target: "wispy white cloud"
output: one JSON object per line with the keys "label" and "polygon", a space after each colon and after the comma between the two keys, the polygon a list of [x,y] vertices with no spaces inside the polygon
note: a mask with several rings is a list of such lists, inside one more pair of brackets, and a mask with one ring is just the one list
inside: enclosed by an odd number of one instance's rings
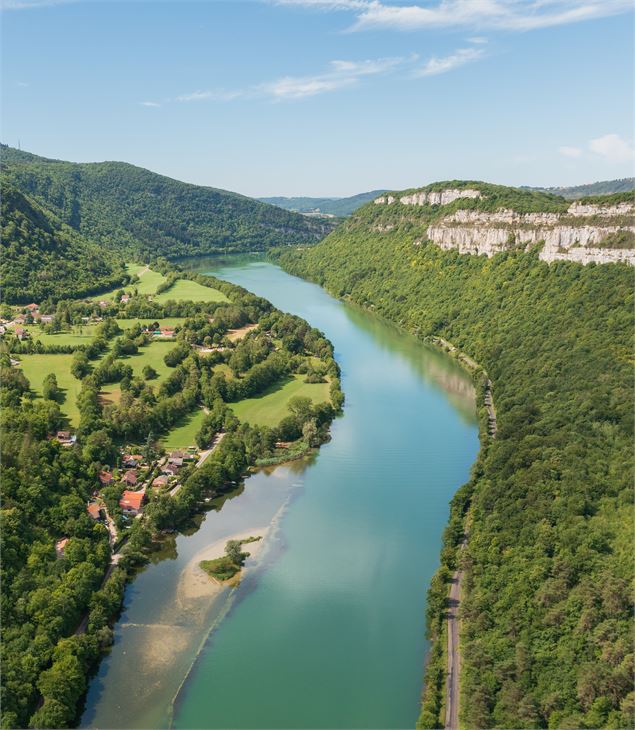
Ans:
{"label": "wispy white cloud", "polygon": [[30,86],[31,85],[27,82],[21,81],[19,80],[15,82],[15,86],[22,88],[25,88]]}
{"label": "wispy white cloud", "polygon": [[488,42],[488,38],[481,36],[473,36],[468,38],[467,37],[467,41],[471,43],[480,45],[487,44]]}
{"label": "wispy white cloud", "polygon": [[600,18],[626,12],[632,9],[632,0],[436,0],[432,2],[403,4],[387,3],[379,0],[273,0],[274,4],[328,10],[353,12],[356,17],[350,30],[355,31],[375,29],[386,29],[409,31],[425,29],[466,27],[476,29],[493,29],[513,31],[525,31]]}
{"label": "wispy white cloud", "polygon": [[157,102],[151,101],[141,101],[143,102],[139,102],[141,106],[153,108],[157,108],[161,106],[161,104]]}
{"label": "wispy white cloud", "polygon": [[562,146],[558,148],[560,154],[566,157],[573,158],[578,158],[582,156],[582,151],[580,148],[572,146]]}
{"label": "wispy white cloud", "polygon": [[479,60],[485,55],[485,51],[480,48],[462,48],[445,57],[432,57],[420,68],[415,71],[415,75],[421,77],[438,75],[448,72],[472,62]]}
{"label": "wispy white cloud", "polygon": [[594,139],[590,140],[589,145],[591,152],[609,162],[616,163],[626,163],[635,160],[635,150],[632,143],[627,142],[619,134],[611,133]]}
{"label": "wispy white cloud", "polygon": [[295,100],[335,91],[358,84],[362,78],[386,74],[406,65],[413,64],[418,57],[414,54],[408,57],[392,57],[357,61],[339,60],[331,61],[327,70],[319,74],[303,76],[285,76],[275,80],[232,91],[216,90],[200,90],[178,96],[175,100],[181,102],[201,101],[205,100],[226,101],[243,98],[268,98],[274,100]]}

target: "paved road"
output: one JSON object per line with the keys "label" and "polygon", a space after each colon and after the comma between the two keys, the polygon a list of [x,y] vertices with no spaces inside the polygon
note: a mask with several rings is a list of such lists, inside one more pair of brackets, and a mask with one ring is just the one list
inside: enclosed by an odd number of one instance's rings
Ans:
{"label": "paved road", "polygon": [[456,571],[452,578],[448,604],[448,644],[447,648],[448,658],[448,671],[446,681],[446,714],[444,727],[448,730],[458,730],[459,704],[460,657],[459,648],[459,619],[458,615],[461,593],[462,571]]}

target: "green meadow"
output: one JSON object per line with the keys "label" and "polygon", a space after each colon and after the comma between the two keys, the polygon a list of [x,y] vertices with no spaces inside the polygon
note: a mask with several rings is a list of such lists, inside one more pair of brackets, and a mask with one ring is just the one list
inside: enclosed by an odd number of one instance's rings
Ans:
{"label": "green meadow", "polygon": [[255,425],[276,426],[288,413],[288,401],[295,396],[309,397],[315,403],[326,402],[330,400],[329,383],[304,383],[305,376],[296,374],[282,384],[274,384],[264,391],[260,396],[243,400],[229,405],[239,420]]}
{"label": "green meadow", "polygon": [[130,329],[139,324],[146,325],[152,324],[155,321],[159,322],[160,327],[176,327],[182,325],[186,318],[178,317],[166,317],[164,318],[135,318],[125,319],[117,318],[116,321],[120,328],[124,330]]}
{"label": "green meadow", "polygon": [[161,439],[162,446],[168,450],[183,449],[196,445],[195,436],[201,428],[205,415],[201,408],[186,415],[178,422],[177,426],[173,429]]}
{"label": "green meadow", "polygon": [[151,366],[158,372],[158,377],[150,383],[157,383],[164,379],[174,369],[167,366],[164,361],[164,357],[169,351],[175,347],[175,343],[171,341],[153,341],[152,343],[140,349],[138,353],[121,359],[132,367],[135,376],[143,377],[142,373],[143,369],[147,364]]}
{"label": "green meadow", "polygon": [[178,279],[171,288],[163,292],[155,297],[155,302],[162,303],[172,300],[179,301],[184,300],[188,300],[196,302],[226,302],[230,300],[221,292],[215,289],[201,285],[196,282],[185,279]]}
{"label": "green meadow", "polygon": [[71,426],[77,426],[79,422],[79,412],[77,406],[77,398],[81,388],[81,383],[70,372],[73,354],[35,354],[33,355],[19,355],[21,363],[20,368],[29,381],[32,390],[41,397],[42,393],[42,384],[45,377],[51,373],[55,374],[60,388],[63,392],[64,399],[60,406],[63,413],[68,419]]}
{"label": "green meadow", "polygon": [[75,326],[69,331],[60,332],[53,334],[47,334],[43,332],[41,325],[25,325],[33,341],[40,340],[44,346],[55,345],[64,346],[68,345],[73,346],[84,345],[88,345],[95,336],[96,324]]}

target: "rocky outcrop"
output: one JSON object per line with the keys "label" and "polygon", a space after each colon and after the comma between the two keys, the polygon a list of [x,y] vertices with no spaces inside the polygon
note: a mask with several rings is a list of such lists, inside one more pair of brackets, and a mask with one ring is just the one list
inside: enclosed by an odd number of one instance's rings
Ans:
{"label": "rocky outcrop", "polygon": [[[458,199],[463,198],[473,199],[482,197],[481,191],[474,189],[447,189],[439,191],[422,191],[400,197],[399,202],[404,205],[412,205],[416,206],[429,205],[446,205]],[[392,204],[396,199],[394,196],[389,195],[377,197],[374,201],[375,204]]]}
{"label": "rocky outcrop", "polygon": [[[635,242],[635,225],[611,225],[611,220],[620,217],[632,223],[635,206],[632,202],[609,206],[573,203],[563,214],[545,212],[521,213],[508,209],[500,209],[492,213],[472,210],[459,210],[445,217],[427,229],[427,237],[442,248],[454,248],[463,253],[491,255],[518,246],[528,248],[544,242],[540,255],[543,260],[552,261],[565,259],[585,263],[609,263],[623,260],[635,265],[635,248],[615,248],[601,245],[608,238],[624,232],[631,233]],[[576,218],[593,219],[606,218],[606,224],[590,224],[586,221],[575,221]]]}
{"label": "rocky outcrop", "polygon": [[[499,252],[522,245],[527,249],[544,241],[544,245],[540,254],[540,258],[547,261],[566,259],[584,263],[608,263],[618,261],[626,261],[635,265],[635,249],[613,248],[602,248],[599,244],[610,235],[625,229],[617,226],[572,226],[558,225],[550,227],[519,228],[480,224],[467,226],[455,225],[444,224],[429,226],[427,230],[427,237],[437,245],[446,249],[456,249],[462,253],[493,255]],[[635,226],[628,229],[635,235]]]}
{"label": "rocky outcrop", "polygon": [[581,217],[589,217],[598,216],[602,217],[631,216],[635,213],[635,203],[624,202],[616,205],[607,206],[598,204],[573,203],[568,210],[569,215]]}

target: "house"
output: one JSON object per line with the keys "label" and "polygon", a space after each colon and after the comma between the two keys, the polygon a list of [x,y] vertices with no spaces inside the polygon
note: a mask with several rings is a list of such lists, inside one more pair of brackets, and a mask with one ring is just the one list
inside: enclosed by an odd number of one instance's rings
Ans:
{"label": "house", "polygon": [[62,443],[71,441],[71,432],[69,431],[58,431],[56,434],[56,439]]}
{"label": "house", "polygon": [[102,485],[106,486],[111,484],[115,481],[112,473],[102,470],[99,475],[99,479]]}
{"label": "house", "polygon": [[122,460],[122,466],[129,468],[136,468],[139,464],[141,460],[141,457],[137,455],[125,455]]}
{"label": "house", "polygon": [[25,309],[29,310],[32,314],[38,311],[39,309],[39,305],[34,303],[33,303],[26,305]]}
{"label": "house", "polygon": [[275,444],[275,448],[280,449],[288,449],[293,443],[294,442],[278,441]]}
{"label": "house", "polygon": [[6,332],[7,331],[5,326],[4,325],[0,325],[0,335],[4,335]]}
{"label": "house", "polygon": [[56,554],[58,559],[64,555],[65,548],[69,541],[69,537],[64,537],[63,539],[57,540],[55,544],[55,548]]}
{"label": "house", "polygon": [[125,472],[124,476],[122,481],[130,486],[135,486],[137,482],[137,475],[136,470],[132,469]]}
{"label": "house", "polygon": [[101,300],[99,303],[98,303],[101,308],[105,308],[109,306],[109,302]]}
{"label": "house", "polygon": [[15,332],[15,336],[21,341],[30,337],[30,333],[24,328],[21,326],[16,326],[14,332]]}
{"label": "house", "polygon": [[145,490],[137,491],[131,491],[125,490],[122,495],[121,499],[119,500],[119,504],[125,514],[136,516],[138,514],[142,511],[142,506],[145,499]]}
{"label": "house", "polygon": [[185,452],[179,450],[175,450],[169,454],[168,462],[173,463],[177,463],[180,459],[181,463],[177,465],[182,465],[182,461],[186,456]]}
{"label": "house", "polygon": [[174,464],[168,463],[161,467],[161,469],[164,474],[168,474],[174,476],[178,475],[179,468],[178,466]]}
{"label": "house", "polygon": [[156,331],[153,333],[157,336],[166,337],[173,337],[175,333],[175,332],[174,328],[162,327],[164,328],[160,328],[158,332]]}
{"label": "house", "polygon": [[121,296],[120,302],[124,304],[128,303],[130,300],[130,296],[126,294],[125,294]]}
{"label": "house", "polygon": [[100,503],[96,502],[89,502],[87,506],[87,511],[89,515],[93,520],[97,521],[101,520],[101,507]]}
{"label": "house", "polygon": [[161,488],[167,486],[168,482],[168,476],[166,475],[162,475],[155,478],[152,483],[152,486],[156,488]]}
{"label": "house", "polygon": [[52,315],[42,315],[40,318],[41,323],[44,324],[49,324],[53,322],[54,316]]}
{"label": "house", "polygon": [[25,323],[25,316],[23,315],[18,315],[13,319],[13,323],[16,325]]}

